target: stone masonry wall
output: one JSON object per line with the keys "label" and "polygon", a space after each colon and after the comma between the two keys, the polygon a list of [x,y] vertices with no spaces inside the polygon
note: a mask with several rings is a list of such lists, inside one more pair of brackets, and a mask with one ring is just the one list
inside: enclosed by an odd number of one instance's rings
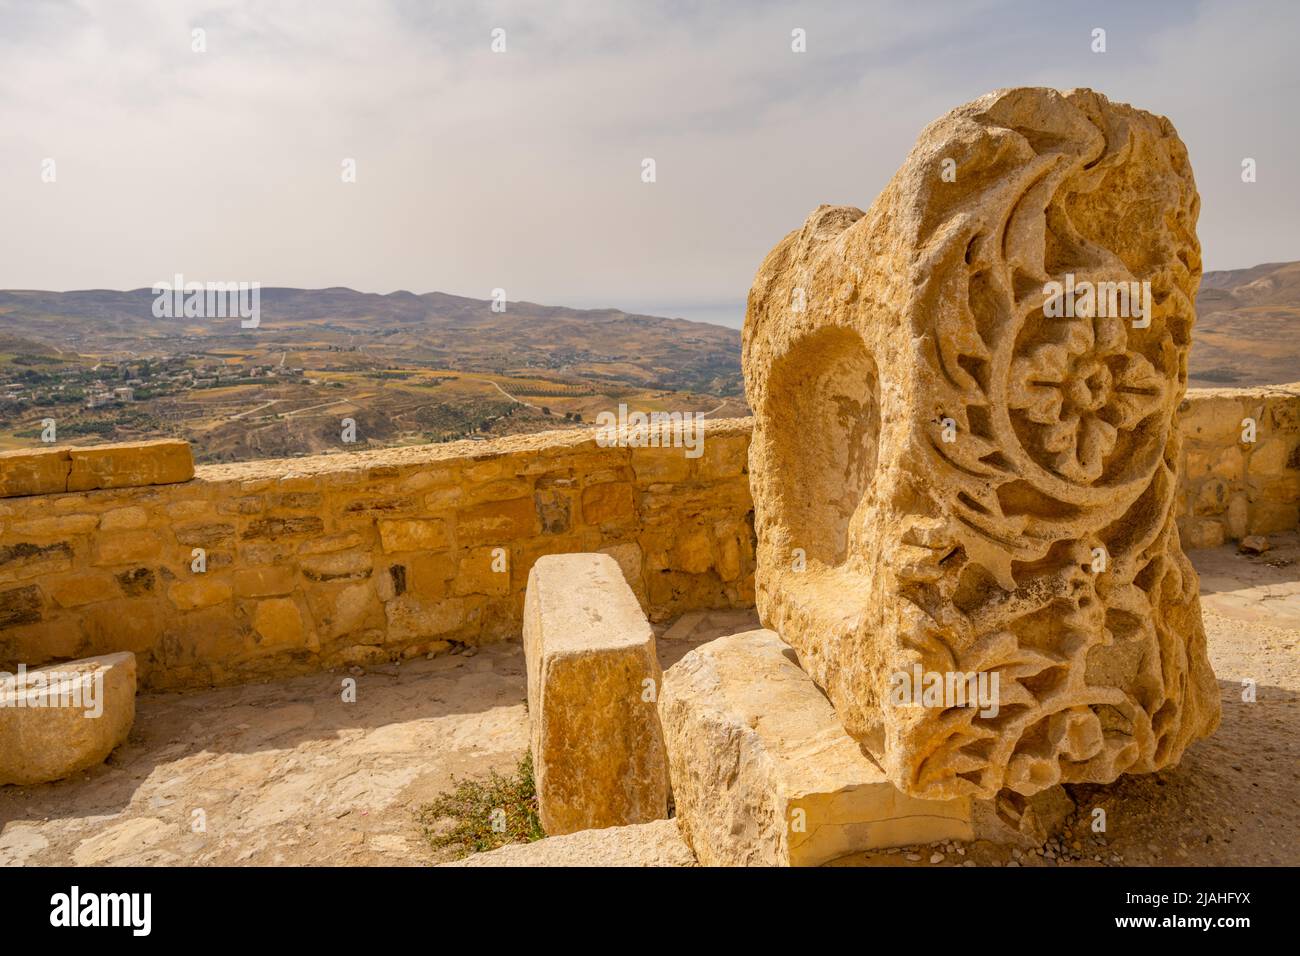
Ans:
{"label": "stone masonry wall", "polygon": [[[1180,536],[1186,548],[1210,548],[1248,535],[1297,530],[1300,512],[1300,383],[1247,389],[1190,389],[1179,413],[1183,443],[1183,480],[1176,503]],[[1247,418],[1254,422],[1254,442],[1243,440],[1248,434]]]}
{"label": "stone masonry wall", "polygon": [[[144,687],[177,688],[253,680],[350,664],[389,661],[519,635],[526,575],[537,557],[553,552],[604,551],[616,558],[652,619],[667,620],[693,609],[752,606],[754,546],[747,468],[750,419],[709,422],[703,456],[690,460],[680,448],[600,448],[590,431],[566,431],[498,440],[200,467],[190,482],[0,499],[0,669],[125,650],[137,652]],[[1250,534],[1296,530],[1300,512],[1300,389],[1300,384],[1244,390],[1191,390],[1182,407],[1184,482],[1177,502],[1180,533],[1187,548],[1209,547]],[[195,548],[206,550],[206,573],[191,570]],[[1244,418],[1256,421],[1256,442],[1242,442]]]}
{"label": "stone masonry wall", "polygon": [[[0,499],[0,668],[127,650],[137,652],[143,686],[168,689],[235,682],[351,664],[387,661],[518,635],[528,571],[543,553],[604,551],[616,558],[650,616],[661,621],[695,608],[752,606],[753,540],[747,472],[748,420],[709,422],[700,458],[687,458],[684,448],[599,448],[591,431],[568,431],[496,440],[203,467],[190,482]],[[205,550],[206,572],[194,573],[194,549]]]}

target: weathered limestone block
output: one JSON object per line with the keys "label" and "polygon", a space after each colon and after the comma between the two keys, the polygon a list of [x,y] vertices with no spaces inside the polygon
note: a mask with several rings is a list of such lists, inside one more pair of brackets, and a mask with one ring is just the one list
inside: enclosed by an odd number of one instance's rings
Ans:
{"label": "weathered limestone block", "polygon": [[[756,586],[760,619],[797,649],[801,662],[828,694],[848,730],[875,754],[896,786],[918,797],[992,796],[1005,787],[1029,796],[1060,782],[1110,782],[1123,772],[1147,772],[1176,763],[1189,743],[1217,727],[1220,702],[1205,650],[1196,575],[1181,549],[1172,512],[1180,457],[1176,410],[1183,394],[1201,261],[1195,227],[1199,202],[1185,148],[1168,121],[1085,90],[1012,89],[988,94],[932,124],[870,211],[823,206],[767,256],[752,286],[744,332],[744,372],[756,422],[749,460],[758,542]],[[916,667],[922,674],[999,676],[999,707],[993,716],[966,706],[893,707],[889,689]],[[1138,283],[1131,300],[1106,283]]]}
{"label": "weathered limestone block", "polygon": [[660,708],[677,817],[687,841],[703,866],[815,866],[863,850],[952,839],[973,840],[972,799],[928,800],[907,796],[890,783],[882,770],[844,730],[829,701],[799,665],[792,649],[770,630],[758,630],[723,637],[694,649],[665,673]]}
{"label": "weathered limestone block", "polygon": [[67,491],[81,491],[176,483],[188,481],[194,477],[194,466],[189,443],[181,440],[164,439],[72,448],[67,450],[71,460]]}
{"label": "weathered limestone block", "polygon": [[651,821],[667,816],[667,773],[664,746],[655,704],[662,676],[656,655],[654,634],[614,558],[603,554],[567,554],[543,556],[533,565],[527,584],[523,628],[534,771],[541,823],[549,835]]}
{"label": "weathered limestone block", "polygon": [[0,498],[9,497],[59,493],[66,491],[70,466],[67,448],[35,448],[0,452]]}
{"label": "weathered limestone block", "polygon": [[17,673],[0,673],[0,784],[30,785],[58,780],[101,763],[128,735],[135,715],[136,655],[127,652],[50,665],[26,671],[20,687]]}
{"label": "weathered limestone block", "polygon": [[525,844],[514,844],[441,865],[451,867],[689,867],[696,865],[694,857],[684,841],[674,820],[663,819],[647,823],[582,831]]}

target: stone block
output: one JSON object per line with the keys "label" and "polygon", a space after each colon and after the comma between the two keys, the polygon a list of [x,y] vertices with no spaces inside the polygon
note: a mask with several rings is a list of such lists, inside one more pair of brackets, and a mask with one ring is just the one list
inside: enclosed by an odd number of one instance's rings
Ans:
{"label": "stone block", "polygon": [[264,649],[285,649],[302,647],[304,643],[304,624],[300,610],[296,602],[291,598],[272,598],[258,602],[253,614],[252,625],[259,638],[259,646]]}
{"label": "stone block", "polygon": [[324,530],[324,523],[319,516],[310,516],[268,517],[251,521],[241,534],[241,538],[246,541],[266,540],[271,541],[289,537],[308,536],[319,536]]}
{"label": "stone block", "polygon": [[129,651],[140,653],[153,649],[163,634],[169,614],[159,600],[126,597],[89,605],[78,612],[84,624],[89,648],[102,653]]}
{"label": "stone block", "polygon": [[363,580],[371,577],[373,570],[373,557],[368,553],[360,551],[342,551],[319,555],[302,556],[299,563],[304,578],[315,583]]}
{"label": "stone block", "polygon": [[1285,502],[1255,501],[1250,504],[1247,530],[1249,534],[1267,534],[1294,531],[1300,523],[1300,507],[1294,502]]}
{"label": "stone block", "polygon": [[113,575],[107,572],[90,570],[74,572],[54,577],[43,583],[44,589],[61,608],[72,608],[120,597],[122,593]]}
{"label": "stone block", "polygon": [[439,519],[379,520],[379,532],[383,550],[388,553],[440,550],[448,546],[449,540],[445,522]]}
{"label": "stone block", "polygon": [[71,462],[67,491],[81,491],[186,482],[194,477],[194,466],[189,443],[181,440],[164,439],[157,440],[72,448],[68,452]]}
{"label": "stone block", "polygon": [[635,508],[633,488],[631,484],[622,482],[608,482],[589,486],[582,491],[582,509],[584,522],[589,525],[599,525],[631,520],[635,515]]}
{"label": "stone block", "polygon": [[387,623],[387,642],[399,642],[440,636],[453,633],[471,623],[476,605],[462,597],[448,598],[441,600],[424,600],[409,594],[388,601],[384,606]]}
{"label": "stone block", "polygon": [[[1123,773],[1149,773],[1177,764],[1190,743],[1216,729],[1221,699],[1208,659],[1195,572],[1180,549],[1173,507],[1181,470],[1177,427],[1201,264],[1196,228],[1199,201],[1186,149],[1168,120],[1086,90],[1019,88],[990,92],[933,122],[870,209],[822,206],[778,243],[758,270],[748,298],[741,363],[755,420],[749,459],[757,549],[755,590],[760,620],[792,645],[852,735],[872,752],[895,785],[917,798],[992,797],[1007,788],[1027,797],[1059,784],[1112,782]],[[890,707],[889,682],[918,666],[925,672],[998,676],[1004,705],[999,715]],[[1198,444],[1228,441],[1241,416],[1205,406],[1187,411]],[[1215,484],[1195,499],[1199,517],[1223,511],[1229,497]],[[1116,228],[1115,210],[1140,206],[1145,212]],[[956,180],[942,176],[943,158],[957,158]],[[1142,284],[1170,275],[1167,296]]]}
{"label": "stone block", "polygon": [[71,466],[67,448],[34,448],[0,452],[0,498],[59,493],[68,490],[68,477]]}
{"label": "stone block", "polygon": [[94,565],[115,565],[156,561],[161,557],[162,541],[156,532],[149,530],[136,530],[102,535],[94,539]]}
{"label": "stone block", "polygon": [[43,605],[40,588],[35,585],[27,585],[20,587],[0,591],[0,629],[41,622]]}
{"label": "stone block", "polygon": [[500,554],[495,547],[479,547],[460,554],[454,582],[454,592],[459,595],[475,594],[502,595],[510,592],[509,554]]}
{"label": "stone block", "polygon": [[417,597],[439,599],[445,597],[449,592],[449,582],[457,575],[457,563],[453,555],[447,552],[414,555],[405,566],[401,579],[404,583],[404,588]]}
{"label": "stone block", "polygon": [[541,556],[530,571],[525,600],[523,629],[533,761],[540,816],[544,829],[551,835],[652,821],[667,816],[667,772],[663,740],[655,704],[662,674],[656,656],[654,634],[615,559],[602,553]]}
{"label": "stone block", "polygon": [[99,520],[99,527],[101,531],[115,531],[136,529],[145,527],[148,522],[148,513],[143,507],[131,506],[111,510],[104,513]]}
{"label": "stone block", "polygon": [[1226,525],[1229,538],[1239,539],[1245,536],[1248,527],[1249,509],[1249,502],[1246,494],[1239,492],[1232,497],[1228,504]]}
{"label": "stone block", "polygon": [[135,715],[136,663],[133,653],[117,653],[26,670],[20,681],[18,673],[0,673],[0,784],[32,785],[61,779],[101,763],[128,735]]}
{"label": "stone block", "polygon": [[168,589],[168,597],[176,608],[183,611],[194,610],[217,605],[230,600],[234,591],[230,580],[204,573],[194,575],[186,579],[175,581]]}
{"label": "stone block", "polygon": [[489,502],[461,509],[456,514],[456,527],[458,543],[462,546],[484,544],[494,546],[504,546],[517,539],[529,537],[537,533],[540,527],[533,498],[529,496],[505,501]]}
{"label": "stone block", "polygon": [[1248,413],[1241,398],[1228,396],[1206,396],[1195,402],[1185,403],[1179,410],[1179,420],[1182,434],[1205,445],[1230,446],[1240,442],[1243,427],[1242,422]]}
{"label": "stone block", "polygon": [[[637,481],[643,484],[684,482],[689,478],[691,470],[691,460],[685,456],[684,449],[669,447],[646,447],[638,446],[631,449],[631,462]],[[705,443],[708,448],[712,440],[706,437]],[[749,436],[744,436],[747,445]]]}
{"label": "stone block", "polygon": [[660,708],[676,812],[683,834],[703,866],[814,866],[869,849],[974,837],[971,798],[932,800],[908,796],[893,785],[882,770],[844,730],[828,699],[798,664],[794,651],[770,630],[758,630],[724,637],[694,649],[665,673]]}
{"label": "stone block", "polygon": [[234,574],[234,594],[240,597],[269,597],[289,594],[295,587],[294,569],[290,566],[267,567],[236,570]]}
{"label": "stone block", "polygon": [[1258,442],[1250,453],[1247,466],[1249,475],[1254,477],[1280,475],[1284,473],[1295,447],[1293,436],[1277,436],[1264,439]]}
{"label": "stone block", "polygon": [[699,476],[706,479],[713,479],[739,476],[745,473],[748,461],[749,436],[707,436],[704,442],[703,453],[698,466]]}
{"label": "stone block", "polygon": [[25,538],[41,541],[53,541],[91,532],[96,528],[99,519],[94,515],[75,515],[53,516],[35,518],[16,523],[12,527],[13,532]]}
{"label": "stone block", "polygon": [[1195,518],[1186,523],[1185,532],[1180,526],[1180,535],[1186,539],[1182,542],[1190,550],[1198,550],[1218,547],[1225,543],[1226,537],[1226,530],[1223,522],[1213,518]]}
{"label": "stone block", "polygon": [[232,523],[198,523],[173,526],[173,532],[178,544],[190,548],[198,547],[210,549],[233,543],[235,538],[235,527]]}
{"label": "stone block", "polygon": [[374,583],[369,581],[312,587],[306,594],[313,621],[321,636],[332,639],[347,635],[368,632],[382,633],[386,623],[384,607],[380,601]]}

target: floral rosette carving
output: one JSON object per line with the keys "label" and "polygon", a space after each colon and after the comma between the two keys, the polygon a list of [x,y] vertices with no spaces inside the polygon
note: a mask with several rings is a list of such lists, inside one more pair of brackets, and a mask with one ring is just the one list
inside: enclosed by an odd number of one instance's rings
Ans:
{"label": "floral rosette carving", "polygon": [[1064,479],[1081,484],[1091,484],[1101,478],[1119,433],[1134,429],[1142,420],[1163,408],[1166,382],[1144,355],[1128,349],[1124,319],[1113,317],[1050,320],[1063,325],[1061,340],[1039,343],[1012,361],[1008,405],[1019,412],[1041,454],[1036,456]]}

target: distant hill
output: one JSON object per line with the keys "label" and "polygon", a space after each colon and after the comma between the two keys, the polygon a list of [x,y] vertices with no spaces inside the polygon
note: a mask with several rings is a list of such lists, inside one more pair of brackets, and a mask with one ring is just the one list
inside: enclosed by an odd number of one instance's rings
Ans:
{"label": "distant hill", "polygon": [[1189,379],[1192,386],[1246,386],[1300,381],[1300,262],[1262,264],[1248,269],[1206,272],[1203,276],[1197,303],[1198,320],[1193,335]]}
{"label": "distant hill", "polygon": [[[261,293],[262,325],[253,339],[232,320],[154,318],[151,290],[0,291],[0,354],[140,355],[247,348],[252,340],[262,349],[335,348],[359,352],[375,362],[415,362],[477,372],[517,375],[540,371],[653,388],[728,396],[743,396],[739,330],[709,324],[605,309],[583,310],[511,301],[504,313],[492,311],[490,301],[437,293],[364,293],[345,288],[318,289],[265,288]],[[1205,273],[1198,298],[1198,319],[1190,361],[1191,386],[1243,386],[1300,381],[1300,261]]]}
{"label": "distant hill", "polygon": [[51,346],[12,334],[6,330],[0,328],[0,354],[51,356],[57,355],[57,351]]}
{"label": "distant hill", "polygon": [[615,309],[582,310],[511,301],[504,312],[492,312],[491,302],[435,292],[419,295],[404,291],[383,295],[338,288],[314,290],[267,288],[261,289],[261,327],[254,332],[240,330],[238,320],[156,318],[151,310],[155,295],[148,289],[127,291],[95,290],[68,292],[0,290],[0,330],[81,354],[142,354],[220,349],[295,347],[310,344],[359,349],[374,358],[439,363],[464,370],[516,374],[534,369],[577,373],[589,380],[635,383],[645,387],[734,395],[741,393],[739,330],[679,319],[625,313]]}

